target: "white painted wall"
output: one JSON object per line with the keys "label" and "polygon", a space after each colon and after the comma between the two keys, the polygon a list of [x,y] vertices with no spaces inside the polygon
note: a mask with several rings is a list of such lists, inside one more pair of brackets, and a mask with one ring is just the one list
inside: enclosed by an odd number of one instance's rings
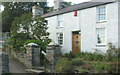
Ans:
{"label": "white painted wall", "polygon": [[[117,3],[110,3],[112,4],[108,4],[106,5],[107,17],[107,21],[105,22],[97,22],[96,19],[97,14],[96,16],[96,14],[97,8],[95,7],[87,9],[81,10],[81,26],[82,42],[82,51],[85,52],[94,52],[96,48],[97,49],[100,50],[105,53],[108,47],[108,43],[111,42],[117,46],[118,44],[118,12],[117,14],[118,10]],[[101,28],[104,27],[106,28],[106,45],[102,46],[97,46],[96,43],[97,45],[96,41],[97,43],[96,38],[96,28]]]}
{"label": "white painted wall", "polygon": [[[118,3],[110,3],[112,4],[107,4],[106,6],[107,16],[107,20],[106,22],[102,22],[100,23],[96,22],[96,7],[94,7],[90,8],[77,11],[78,13],[79,14],[75,17],[73,14],[73,12],[65,13],[63,15],[63,28],[57,28],[57,16],[50,17],[46,18],[48,21],[48,25],[49,29],[48,30],[51,34],[50,33],[50,37],[56,44],[57,42],[57,40],[56,33],[61,32],[63,33],[63,38],[64,38],[62,49],[62,53],[69,53],[72,49],[72,31],[76,31],[81,30],[81,51],[84,52],[94,52],[96,48],[100,50],[105,53],[108,47],[107,46],[108,43],[111,42],[115,44],[117,47],[118,43]],[[102,28],[100,27],[105,27],[106,29],[106,45],[102,46],[96,46],[96,31],[95,33],[96,28]]]}
{"label": "white painted wall", "polygon": [[[120,49],[120,15],[118,15],[118,45]],[[118,8],[119,6],[118,10],[118,13],[120,13],[120,6],[120,2],[117,3],[119,3]]]}
{"label": "white painted wall", "polygon": [[107,31],[107,43],[111,42],[115,45],[116,45],[117,48],[118,46],[118,2],[116,3],[108,4],[107,7],[107,12],[108,10],[107,15],[108,15],[107,18],[108,22],[107,20],[107,27],[106,25]]}
{"label": "white painted wall", "polygon": [[63,34],[63,39],[64,37],[63,41],[63,45],[61,49],[63,50],[61,50],[63,54],[64,53],[69,53],[72,49],[72,31],[76,31],[80,30],[80,24],[79,26],[80,21],[79,18],[80,14],[79,10],[77,13],[79,14],[75,17],[73,13],[73,12],[63,14],[63,27],[61,28],[57,28],[57,16],[46,18],[47,21],[48,19],[48,28],[49,26],[48,30],[51,34],[50,33],[50,38],[52,38],[52,39],[56,44],[57,42],[57,37],[56,33],[62,32]]}
{"label": "white painted wall", "polygon": [[95,46],[95,41],[96,43],[95,38],[95,31],[96,17],[96,8],[94,8],[96,7],[92,8],[81,10],[81,17],[80,15],[81,19],[81,24],[80,22],[81,28],[81,48],[82,52],[87,52],[85,51],[90,52],[91,52],[92,48],[96,47]]}

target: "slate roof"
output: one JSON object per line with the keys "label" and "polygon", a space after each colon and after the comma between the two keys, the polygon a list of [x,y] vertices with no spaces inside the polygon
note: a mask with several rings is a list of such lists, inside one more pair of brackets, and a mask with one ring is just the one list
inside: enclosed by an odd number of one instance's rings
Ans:
{"label": "slate roof", "polygon": [[79,3],[81,4],[72,5],[70,6],[57,11],[53,11],[42,15],[40,16],[44,17],[44,18],[53,16],[65,13],[72,12],[73,11],[85,9],[97,6],[101,5],[115,2],[116,1],[104,2],[94,2],[88,1],[90,2]]}

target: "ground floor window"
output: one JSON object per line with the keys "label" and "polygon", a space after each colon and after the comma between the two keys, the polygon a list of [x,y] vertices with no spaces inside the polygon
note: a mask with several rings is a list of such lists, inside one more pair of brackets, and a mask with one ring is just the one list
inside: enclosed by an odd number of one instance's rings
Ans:
{"label": "ground floor window", "polygon": [[57,41],[59,45],[63,45],[63,33],[57,33]]}
{"label": "ground floor window", "polygon": [[97,44],[105,44],[105,28],[97,28],[96,31],[97,37],[96,35],[97,39]]}

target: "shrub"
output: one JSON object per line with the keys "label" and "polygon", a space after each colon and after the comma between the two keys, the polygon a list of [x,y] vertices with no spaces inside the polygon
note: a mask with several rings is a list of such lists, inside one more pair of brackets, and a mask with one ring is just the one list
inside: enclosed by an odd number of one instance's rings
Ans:
{"label": "shrub", "polygon": [[85,64],[81,67],[84,69],[89,70],[93,68],[92,65],[93,64]]}
{"label": "shrub", "polygon": [[76,55],[76,57],[82,58],[82,59],[86,60],[95,61],[104,60],[104,56],[100,54],[94,53],[90,53],[84,52],[86,53],[81,53]]}
{"label": "shrub", "polygon": [[74,65],[79,66],[84,64],[83,60],[77,57],[78,58],[75,58],[71,60],[71,64]]}
{"label": "shrub", "polygon": [[[75,68],[74,72],[78,73],[78,74],[79,75],[79,73],[87,73],[89,72],[89,70],[78,67],[76,68]],[[76,74],[75,73],[75,75],[76,75]],[[83,75],[84,75],[85,74],[83,74]]]}
{"label": "shrub", "polygon": [[107,61],[119,61],[120,55],[120,48],[116,48],[115,45],[114,45],[111,43],[108,44],[107,57]]}
{"label": "shrub", "polygon": [[19,47],[23,47],[23,43],[27,40],[29,39],[27,34],[23,33],[18,33],[13,35],[9,38],[10,44],[13,48],[15,51],[21,51],[25,49]]}
{"label": "shrub", "polygon": [[62,56],[65,57],[69,59],[70,60],[73,58],[75,58],[75,55],[74,54],[70,52],[71,53],[67,53]]}
{"label": "shrub", "polygon": [[107,62],[100,61],[98,62],[94,64],[93,63],[93,68],[98,71],[101,72],[105,70],[107,71],[112,69],[110,65],[108,64],[105,63]]}
{"label": "shrub", "polygon": [[58,72],[70,72],[73,68],[71,65],[70,61],[66,58],[62,58],[58,60],[55,66],[55,71]]}

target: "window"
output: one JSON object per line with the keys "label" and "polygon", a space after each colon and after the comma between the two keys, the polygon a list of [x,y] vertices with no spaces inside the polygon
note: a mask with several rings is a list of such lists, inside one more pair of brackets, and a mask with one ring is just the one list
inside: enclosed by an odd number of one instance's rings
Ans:
{"label": "window", "polygon": [[63,33],[57,33],[57,37],[58,43],[59,45],[63,45]]}
{"label": "window", "polygon": [[58,27],[63,27],[63,15],[58,15],[57,17],[58,23]]}
{"label": "window", "polygon": [[97,44],[105,44],[105,28],[98,28],[96,29],[97,37]]}
{"label": "window", "polygon": [[105,6],[101,6],[97,8],[97,21],[105,21],[106,19],[106,7]]}

